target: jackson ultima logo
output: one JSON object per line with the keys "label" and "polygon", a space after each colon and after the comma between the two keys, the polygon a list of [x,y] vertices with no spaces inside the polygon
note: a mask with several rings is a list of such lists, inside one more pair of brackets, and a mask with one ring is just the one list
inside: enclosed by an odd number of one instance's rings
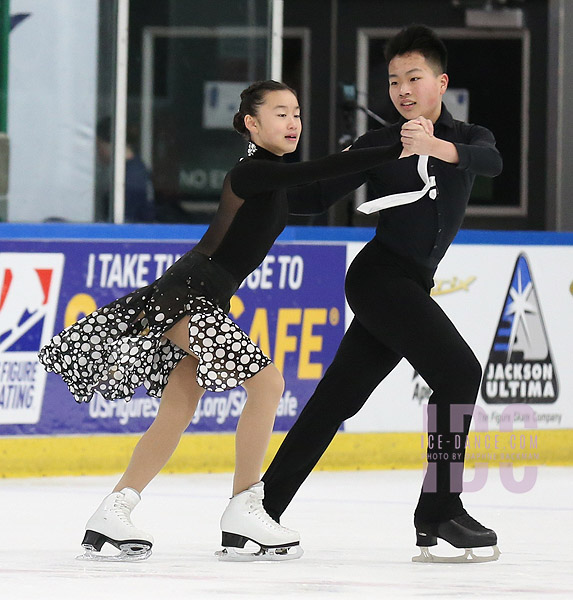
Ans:
{"label": "jackson ultima logo", "polygon": [[0,424],[23,424],[36,423],[40,418],[46,375],[37,358],[38,350],[52,336],[57,306],[64,260],[63,254],[23,253],[0,253]]}
{"label": "jackson ultima logo", "polygon": [[558,384],[557,375],[551,355],[547,333],[544,324],[539,300],[525,254],[520,254],[517,260],[488,360],[482,384],[482,395],[486,403],[527,403],[531,404],[556,402],[558,396]]}

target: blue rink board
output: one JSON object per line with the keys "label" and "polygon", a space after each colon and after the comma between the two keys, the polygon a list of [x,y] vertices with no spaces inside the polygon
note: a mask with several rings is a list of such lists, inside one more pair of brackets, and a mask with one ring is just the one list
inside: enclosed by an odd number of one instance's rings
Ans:
{"label": "blue rink board", "polygon": [[[148,224],[128,224],[124,225],[102,224],[78,224],[56,223],[29,224],[15,223],[0,223],[0,240],[41,239],[65,239],[150,240],[197,240],[206,230],[206,225]],[[535,245],[573,245],[573,232],[517,231],[461,230],[456,237],[453,243],[466,244]],[[292,226],[286,228],[279,238],[280,242],[337,242],[368,241],[374,234],[374,228],[354,227],[310,227]]]}

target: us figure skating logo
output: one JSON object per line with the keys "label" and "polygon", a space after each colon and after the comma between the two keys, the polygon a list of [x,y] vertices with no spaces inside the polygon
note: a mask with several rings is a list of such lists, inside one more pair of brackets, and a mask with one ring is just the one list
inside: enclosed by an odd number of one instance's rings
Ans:
{"label": "us figure skating logo", "polygon": [[0,424],[27,424],[39,422],[46,378],[46,373],[39,363],[37,356],[39,349],[52,337],[64,262],[64,254],[18,253],[0,253]]}
{"label": "us figure skating logo", "polygon": [[541,307],[528,262],[525,254],[520,254],[517,260],[488,360],[482,384],[482,395],[486,403],[523,403],[534,404],[555,402],[558,397],[558,384],[557,375],[550,351],[549,341],[542,317]]}

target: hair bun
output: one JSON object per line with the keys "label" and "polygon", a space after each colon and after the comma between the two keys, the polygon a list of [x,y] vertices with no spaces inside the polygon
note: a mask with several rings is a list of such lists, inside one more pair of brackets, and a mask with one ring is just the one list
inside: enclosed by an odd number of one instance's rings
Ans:
{"label": "hair bun", "polygon": [[239,111],[233,116],[233,128],[246,139],[250,141],[250,133],[246,127],[244,121],[246,115],[256,116],[258,112],[258,108],[264,103],[266,94],[273,91],[290,91],[296,96],[296,92],[286,84],[272,80],[260,81],[255,82],[241,92],[240,96],[241,100]]}
{"label": "hair bun", "polygon": [[235,130],[239,133],[244,136],[248,133],[246,127],[244,123],[244,115],[241,111],[237,111],[233,118],[233,126]]}

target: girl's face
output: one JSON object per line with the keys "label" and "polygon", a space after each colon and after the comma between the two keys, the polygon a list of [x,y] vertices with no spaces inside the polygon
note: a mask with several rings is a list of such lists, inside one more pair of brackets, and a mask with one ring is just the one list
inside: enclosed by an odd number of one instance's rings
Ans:
{"label": "girl's face", "polygon": [[251,139],[255,144],[279,156],[292,152],[296,149],[302,129],[300,110],[296,96],[288,90],[268,91],[264,98],[264,103],[258,107],[257,115],[246,115],[245,124],[250,133]]}

